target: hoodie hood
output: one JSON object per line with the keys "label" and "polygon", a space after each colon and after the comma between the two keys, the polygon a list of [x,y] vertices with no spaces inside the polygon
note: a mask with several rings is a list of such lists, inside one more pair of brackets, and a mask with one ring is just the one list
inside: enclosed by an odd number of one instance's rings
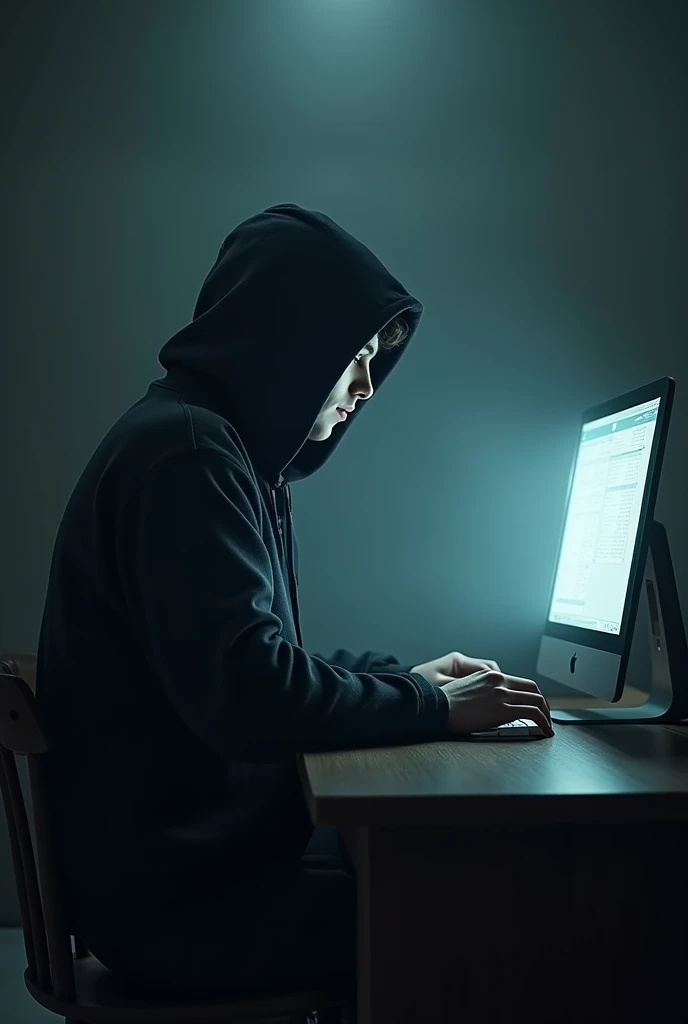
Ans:
{"label": "hoodie hood", "polygon": [[366,407],[365,401],[323,441],[313,442],[307,438],[327,397],[356,354],[396,315],[403,314],[410,331],[404,344],[388,351],[381,348],[371,363],[371,381],[377,391],[410,343],[422,315],[422,306],[366,247],[325,214],[292,204],[273,206],[241,223],[225,238],[215,263],[201,287],[192,320],[162,347],[158,359],[168,373],[161,383],[214,408],[235,427],[258,473],[268,482],[301,480],[319,470]]}

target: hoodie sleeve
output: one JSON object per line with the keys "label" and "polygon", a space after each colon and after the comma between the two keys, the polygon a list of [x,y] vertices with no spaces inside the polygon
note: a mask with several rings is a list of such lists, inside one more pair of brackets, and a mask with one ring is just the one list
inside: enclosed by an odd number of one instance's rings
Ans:
{"label": "hoodie sleeve", "polygon": [[119,518],[116,530],[117,561],[126,608],[144,655],[180,717],[203,742],[228,759],[272,762],[300,752],[382,746],[438,739],[447,735],[448,703],[445,694],[422,677],[384,666],[380,672],[352,671],[308,654],[282,637],[282,621],[271,611],[272,567],[261,534],[262,507],[254,483],[238,463],[214,449],[196,449],[164,457],[151,471]]}
{"label": "hoodie sleeve", "polygon": [[330,656],[326,657],[316,654],[315,657],[321,658],[331,665],[340,667],[352,672],[358,673],[365,672],[369,673],[390,672],[409,674],[415,665],[402,666],[393,655],[388,655],[373,651],[366,651],[358,655],[346,649],[338,649]]}

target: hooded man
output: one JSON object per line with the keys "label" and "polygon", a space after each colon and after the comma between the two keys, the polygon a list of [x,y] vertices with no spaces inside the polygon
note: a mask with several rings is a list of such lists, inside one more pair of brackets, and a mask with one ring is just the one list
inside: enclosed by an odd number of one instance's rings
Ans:
{"label": "hooded man", "polygon": [[373,651],[356,656],[342,649],[327,657],[306,653],[299,620],[297,547],[292,523],[290,484],[313,474],[324,464],[398,361],[417,329],[423,308],[365,247],[325,215],[289,204],[275,206],[245,221],[227,236],[200,292],[192,320],[163,346],[159,359],[166,372],[113,426],[94,453],[70,497],[55,543],[38,651],[36,693],[54,741],[49,777],[58,833],[69,926],[109,968],[140,980],[208,994],[235,986],[296,984],[352,977],[354,958],[354,879],[335,836],[314,835],[297,773],[297,753],[421,742],[523,716],[547,716],[545,700],[528,680],[507,690],[496,664],[454,653],[415,668]]}

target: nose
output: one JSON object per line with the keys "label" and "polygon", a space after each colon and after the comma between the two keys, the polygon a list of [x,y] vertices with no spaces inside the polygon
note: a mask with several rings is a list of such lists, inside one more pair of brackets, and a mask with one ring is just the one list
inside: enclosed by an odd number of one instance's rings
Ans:
{"label": "nose", "polygon": [[374,388],[372,382],[369,369],[367,367],[364,371],[358,374],[351,386],[351,393],[364,400],[370,398],[374,392]]}

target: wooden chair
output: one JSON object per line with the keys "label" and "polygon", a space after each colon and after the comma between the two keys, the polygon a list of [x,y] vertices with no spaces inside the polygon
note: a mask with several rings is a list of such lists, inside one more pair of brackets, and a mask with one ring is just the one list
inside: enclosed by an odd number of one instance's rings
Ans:
{"label": "wooden chair", "polygon": [[[122,982],[92,955],[78,936],[73,939],[66,930],[64,907],[58,883],[59,872],[49,805],[46,794],[44,754],[50,749],[49,736],[41,720],[35,696],[35,656],[22,654],[0,654],[0,786],[8,823],[12,859],[18,893],[27,962],[24,978],[29,994],[45,1008],[65,1017],[66,1024],[203,1024],[271,1018],[288,1019],[295,1024],[305,1024],[316,1009],[319,1022],[339,1020],[340,994],[313,989],[267,995],[252,993],[240,994],[230,1002],[165,1002],[163,992],[159,1001],[134,997]],[[19,753],[27,756],[35,840],[32,835],[15,759]]]}

